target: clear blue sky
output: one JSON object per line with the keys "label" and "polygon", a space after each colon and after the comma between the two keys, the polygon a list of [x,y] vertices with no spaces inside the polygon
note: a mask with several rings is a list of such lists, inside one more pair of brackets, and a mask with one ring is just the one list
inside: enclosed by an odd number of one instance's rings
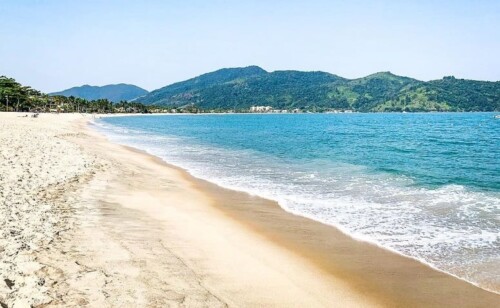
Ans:
{"label": "clear blue sky", "polygon": [[113,83],[132,83],[150,90],[224,67],[258,65],[269,71],[290,69],[303,70],[321,70],[349,78],[357,78],[379,71],[387,71],[424,80],[438,79],[446,75],[454,75],[461,78],[500,81],[500,0],[370,1],[329,1],[325,0],[251,1],[194,0],[176,1],[126,1],[0,0],[0,75],[6,75],[46,92],[55,91],[82,84],[101,85]]}

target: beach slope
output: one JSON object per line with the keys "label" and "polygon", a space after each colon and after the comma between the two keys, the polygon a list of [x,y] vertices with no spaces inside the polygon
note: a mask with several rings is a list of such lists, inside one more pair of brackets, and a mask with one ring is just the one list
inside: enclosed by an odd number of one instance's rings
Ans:
{"label": "beach slope", "polygon": [[79,115],[42,115],[36,119],[11,113],[0,114],[1,138],[0,158],[0,219],[3,226],[0,241],[0,302],[7,306],[108,306],[259,307],[266,306],[295,307],[348,306],[363,307],[417,307],[429,306],[500,307],[500,296],[434,270],[420,263],[366,243],[355,241],[334,228],[284,212],[276,203],[242,193],[226,190],[207,182],[195,179],[182,170],[140,151],[111,143],[88,126],[90,117]]}

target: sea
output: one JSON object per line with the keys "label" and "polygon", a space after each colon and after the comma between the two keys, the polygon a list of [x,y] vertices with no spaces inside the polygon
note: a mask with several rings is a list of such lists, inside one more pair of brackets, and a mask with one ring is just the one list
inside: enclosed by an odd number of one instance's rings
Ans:
{"label": "sea", "polygon": [[95,121],[92,125],[112,141],[143,150],[185,170],[194,176],[228,188],[275,200],[286,211],[334,226],[352,237],[418,260],[428,265],[496,293],[500,293],[500,119],[496,119],[494,113],[354,113],[350,114],[236,114],[132,116],[102,118]]}

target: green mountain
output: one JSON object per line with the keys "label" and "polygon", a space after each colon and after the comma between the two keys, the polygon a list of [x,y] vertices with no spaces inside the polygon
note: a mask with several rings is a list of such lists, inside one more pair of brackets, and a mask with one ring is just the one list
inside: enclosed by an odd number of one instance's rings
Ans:
{"label": "green mountain", "polygon": [[89,100],[106,99],[113,102],[126,101],[132,100],[144,95],[148,94],[148,91],[134,85],[124,84],[114,84],[116,85],[96,86],[84,85],[79,87],[75,87],[65,90],[58,92],[51,93],[48,95],[55,96],[61,95],[68,97],[72,96]]}
{"label": "green mountain", "polygon": [[377,106],[374,111],[395,111],[403,110],[416,111],[429,110],[452,111],[500,111],[500,82],[492,82],[458,79],[451,76],[439,80],[435,80],[412,85],[389,100],[382,104]]}
{"label": "green mountain", "polygon": [[245,110],[252,106],[270,106],[276,109],[296,109],[319,111],[335,109],[348,109],[365,112],[396,111],[500,111],[500,82],[474,81],[446,77],[441,80],[425,82],[410,78],[395,75],[389,72],[381,72],[357,79],[348,79],[324,72],[279,71],[268,72],[256,66],[241,68],[228,68],[209,73],[153,91],[135,100],[139,103],[180,107],[193,104],[203,109],[212,110]]}
{"label": "green mountain", "polygon": [[196,90],[208,88],[230,82],[234,82],[240,79],[244,79],[267,74],[267,72],[259,67],[255,66],[250,66],[243,68],[226,68],[210,73],[205,74],[185,81],[176,83],[153,91],[144,97],[136,100],[138,101],[158,105],[175,105],[176,103],[183,104],[184,101],[191,99],[191,93]]}

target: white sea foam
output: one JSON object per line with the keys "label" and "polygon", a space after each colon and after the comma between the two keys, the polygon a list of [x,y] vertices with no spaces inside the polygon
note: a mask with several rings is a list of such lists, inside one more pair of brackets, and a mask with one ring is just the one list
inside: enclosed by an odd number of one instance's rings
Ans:
{"label": "white sea foam", "polygon": [[185,169],[196,177],[208,180],[226,188],[243,191],[277,201],[286,211],[335,226],[344,232],[358,239],[367,241],[421,261],[441,270],[496,292],[500,290],[500,197],[498,193],[471,191],[460,185],[450,185],[435,189],[417,187],[410,178],[388,174],[372,173],[363,166],[340,164],[317,160],[301,164],[294,164],[248,150],[227,150],[199,144],[187,138],[149,134],[97,121],[96,125],[114,141],[139,148]]}

